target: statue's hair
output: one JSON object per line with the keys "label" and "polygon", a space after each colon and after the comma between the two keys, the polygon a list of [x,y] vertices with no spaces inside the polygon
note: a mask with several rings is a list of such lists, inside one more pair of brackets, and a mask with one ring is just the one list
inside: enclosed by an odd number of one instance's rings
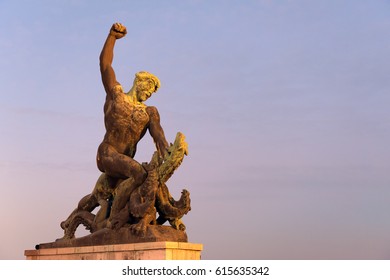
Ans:
{"label": "statue's hair", "polygon": [[138,80],[148,79],[153,81],[155,85],[155,89],[154,92],[156,92],[161,85],[160,80],[154,75],[148,72],[144,71],[141,71],[135,74],[135,78],[134,82],[136,82]]}

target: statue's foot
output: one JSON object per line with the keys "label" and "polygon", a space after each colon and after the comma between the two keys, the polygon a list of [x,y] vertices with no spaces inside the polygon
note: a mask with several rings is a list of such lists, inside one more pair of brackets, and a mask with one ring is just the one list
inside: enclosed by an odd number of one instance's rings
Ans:
{"label": "statue's foot", "polygon": [[106,228],[112,229],[113,230],[117,230],[121,228],[124,224],[124,223],[117,219],[114,219],[107,221]]}
{"label": "statue's foot", "polygon": [[171,226],[177,230],[184,231],[186,230],[186,226],[184,224],[181,220],[182,219],[173,219],[175,220],[170,220],[169,222]]}
{"label": "statue's foot", "polygon": [[105,227],[105,228],[112,229],[112,224],[110,220],[107,220]]}
{"label": "statue's foot", "polygon": [[145,219],[141,219],[137,224],[134,224],[130,226],[132,233],[138,236],[145,236],[147,228],[147,221],[146,223]]}
{"label": "statue's foot", "polygon": [[118,218],[114,218],[111,220],[107,221],[107,225],[106,227],[113,230],[117,230],[121,228],[126,224],[127,220]]}
{"label": "statue's foot", "polygon": [[108,228],[116,230],[119,229],[125,225],[129,220],[129,213],[127,205],[124,208],[113,216],[109,218],[109,220],[107,224],[109,226],[107,226]]}

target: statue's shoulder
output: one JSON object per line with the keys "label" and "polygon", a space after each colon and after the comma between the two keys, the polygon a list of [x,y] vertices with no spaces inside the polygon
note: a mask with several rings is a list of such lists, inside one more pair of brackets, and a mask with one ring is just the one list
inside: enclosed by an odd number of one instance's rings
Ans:
{"label": "statue's shoulder", "polygon": [[122,85],[118,83],[119,84],[114,85],[110,90],[107,95],[109,98],[107,99],[116,102],[122,103],[126,98],[127,100],[127,96],[123,89]]}
{"label": "statue's shoulder", "polygon": [[157,107],[153,106],[147,106],[146,108],[146,112],[151,116],[155,115],[157,114],[158,116],[158,111]]}
{"label": "statue's shoulder", "polygon": [[149,110],[153,111],[157,111],[157,107],[153,106],[146,106],[146,109]]}
{"label": "statue's shoulder", "polygon": [[122,84],[117,84],[113,86],[111,90],[111,93],[116,94],[122,94],[124,93],[123,88],[121,85]]}

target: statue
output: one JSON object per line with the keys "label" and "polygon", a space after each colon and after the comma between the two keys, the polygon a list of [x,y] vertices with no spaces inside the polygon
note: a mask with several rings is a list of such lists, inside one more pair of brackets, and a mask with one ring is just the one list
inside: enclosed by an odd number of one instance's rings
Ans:
{"label": "statue", "polygon": [[[102,172],[91,193],[83,197],[79,202],[77,207],[61,225],[65,235],[56,242],[36,245],[40,248],[112,244],[131,241],[142,242],[160,238],[165,239],[164,235],[169,234],[168,241],[186,241],[185,228],[181,218],[190,211],[190,199],[188,190],[183,190],[180,198],[177,202],[169,192],[168,188],[165,184],[182,162],[184,156],[188,154],[188,148],[183,134],[178,131],[174,144],[169,145],[160,122],[160,118],[157,108],[143,104],[160,88],[160,80],[152,74],[144,71],[136,73],[132,88],[126,93],[116,78],[112,65],[116,40],[123,38],[127,33],[126,26],[116,22],[111,28],[100,55],[100,70],[103,84],[106,94],[106,98],[104,106],[104,119],[106,131],[102,142],[98,148],[96,160],[98,169]],[[149,163],[138,163],[134,158],[138,143],[148,130],[157,148]],[[81,223],[92,233],[81,238],[75,238],[75,231]],[[170,230],[165,226],[161,227],[167,220],[170,225]],[[95,208],[99,208],[96,214],[91,213]]]}

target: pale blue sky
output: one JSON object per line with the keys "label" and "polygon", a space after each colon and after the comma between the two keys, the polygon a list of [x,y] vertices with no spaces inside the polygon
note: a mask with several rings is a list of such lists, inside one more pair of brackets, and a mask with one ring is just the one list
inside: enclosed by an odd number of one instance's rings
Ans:
{"label": "pale blue sky", "polygon": [[[145,70],[157,74],[163,86],[146,104],[158,106],[167,139],[173,141],[177,130],[186,135],[190,153],[168,184],[173,196],[178,197],[185,186],[191,193],[192,211],[184,218],[190,242],[204,243],[203,259],[390,259],[390,112],[390,1],[341,1],[270,1],[106,1],[0,0],[0,134],[0,187],[2,200],[0,211],[3,224],[1,232],[0,259],[23,259],[24,250],[33,248],[35,244],[53,241],[62,235],[59,224],[73,209],[81,197],[90,192],[99,174],[95,161],[96,150],[104,134],[102,109],[105,95],[100,79],[98,57],[110,27],[117,20],[128,27],[128,35],[116,43],[114,67],[119,81],[129,90],[135,72]],[[146,135],[135,158],[147,162],[154,150],[150,136]]]}

